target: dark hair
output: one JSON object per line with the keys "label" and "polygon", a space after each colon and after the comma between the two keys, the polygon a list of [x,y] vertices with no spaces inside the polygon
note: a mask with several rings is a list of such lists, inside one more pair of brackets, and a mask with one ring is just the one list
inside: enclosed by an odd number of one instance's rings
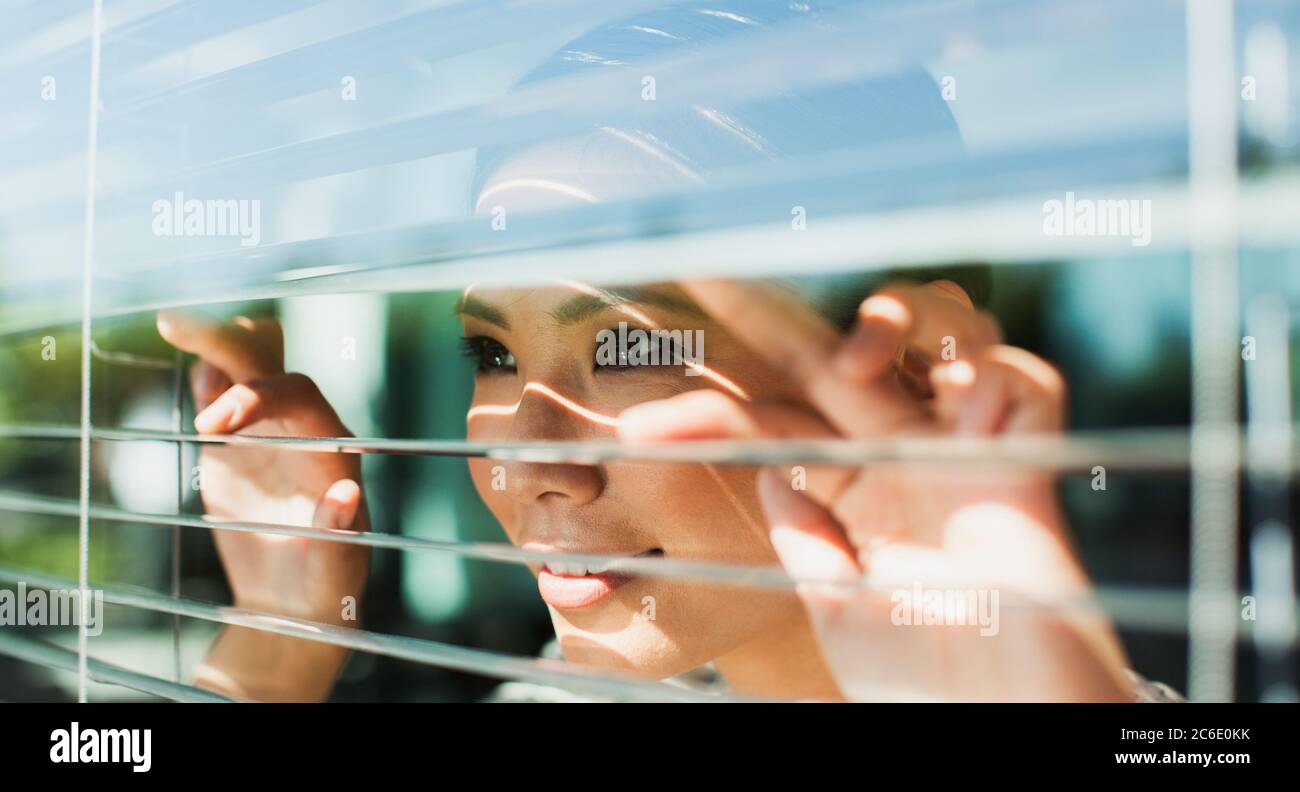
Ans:
{"label": "dark hair", "polygon": [[[874,143],[921,139],[946,155],[961,151],[961,137],[955,120],[934,79],[923,69],[911,66],[880,77],[703,106],[662,99],[609,115],[577,138],[595,142],[608,136],[609,127],[706,177],[712,171]],[[825,12],[843,2],[788,2],[784,0],[691,0],[598,27],[572,40],[521,79],[519,86],[599,69],[626,69],[641,73],[652,62],[703,51],[725,39],[748,35],[776,25],[826,25]],[[946,277],[958,283],[979,302],[987,298],[989,274],[974,266],[936,272],[880,273],[852,278],[793,278],[798,288],[839,283],[834,291],[848,290],[859,298],[884,281],[904,276],[919,279]],[[480,148],[471,185],[471,204],[500,163],[523,147],[509,145]],[[813,302],[830,316],[839,309],[814,295]]]}

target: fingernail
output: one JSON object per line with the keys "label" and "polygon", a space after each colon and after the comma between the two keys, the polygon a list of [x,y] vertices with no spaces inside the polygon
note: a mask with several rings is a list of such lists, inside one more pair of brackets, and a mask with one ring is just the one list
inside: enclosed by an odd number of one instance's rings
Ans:
{"label": "fingernail", "polygon": [[194,422],[196,430],[200,433],[218,433],[224,431],[229,425],[237,411],[238,405],[234,399],[227,395],[223,395],[196,416]]}

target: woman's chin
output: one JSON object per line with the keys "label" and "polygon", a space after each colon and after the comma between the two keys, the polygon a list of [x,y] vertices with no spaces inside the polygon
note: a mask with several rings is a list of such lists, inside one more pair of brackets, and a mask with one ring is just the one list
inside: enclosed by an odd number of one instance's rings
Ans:
{"label": "woman's chin", "polygon": [[557,638],[566,661],[603,670],[634,674],[656,679],[671,677],[688,671],[706,662],[709,658],[689,658],[666,636],[651,625],[631,624],[618,631],[598,633],[585,631],[556,620]]}
{"label": "woman's chin", "polygon": [[566,660],[585,666],[661,679],[686,673],[728,654],[765,633],[787,629],[790,625],[789,613],[803,614],[799,603],[792,595],[769,599],[749,593],[738,598],[732,590],[704,586],[682,587],[638,579],[620,587],[615,595],[587,607],[561,608],[551,605],[550,612],[558,643]]}

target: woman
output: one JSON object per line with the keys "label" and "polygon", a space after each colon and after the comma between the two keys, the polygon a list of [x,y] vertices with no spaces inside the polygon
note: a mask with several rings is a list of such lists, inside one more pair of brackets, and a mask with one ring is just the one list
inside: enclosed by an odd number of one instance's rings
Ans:
{"label": "woman", "polygon": [[[796,579],[865,586],[803,583],[797,593],[738,588],[560,564],[531,567],[569,661],[665,678],[711,663],[730,689],[756,696],[829,700],[1133,700],[1137,694],[1120,644],[1105,617],[1085,607],[1089,590],[1046,475],[930,466],[750,469],[691,464],[535,464],[470,461],[474,485],[515,545],[532,550],[781,565]],[[954,280],[889,283],[861,302],[846,333],[795,291],[776,284],[703,281],[608,290],[574,282],[533,289],[466,290],[458,307],[477,377],[466,428],[470,440],[621,440],[629,443],[715,438],[940,436],[983,437],[1061,430],[1065,387],[1051,366],[1028,352],[1001,344],[997,325]],[[575,138],[481,152],[473,205],[480,215],[545,211],[707,181],[717,172],[843,146],[902,139],[956,145],[956,128],[932,81],[920,72],[872,82],[724,106],[657,106],[612,119]],[[192,374],[198,432],[325,436],[348,434],[324,397],[307,378],[283,371],[283,340],[273,320],[221,322],[166,312],[157,321],[164,339],[200,358]],[[202,496],[209,514],[238,520],[367,530],[356,456],[205,446]],[[362,592],[367,569],[366,549],[338,543],[219,532],[215,536],[238,606],[346,625],[339,603]],[[595,68],[632,69],[673,51],[813,12],[763,3],[692,3],[601,28],[571,43],[524,82]],[[198,685],[244,698],[314,700],[326,696],[347,653],[339,648],[230,626],[219,636],[198,675]],[[999,597],[996,625],[978,621],[974,607],[948,607],[943,625],[911,623],[910,594],[955,589]],[[654,364],[646,364],[647,339],[610,357],[597,348],[621,325],[704,339],[702,356],[666,344]],[[1028,607],[1065,601],[1075,608]]]}

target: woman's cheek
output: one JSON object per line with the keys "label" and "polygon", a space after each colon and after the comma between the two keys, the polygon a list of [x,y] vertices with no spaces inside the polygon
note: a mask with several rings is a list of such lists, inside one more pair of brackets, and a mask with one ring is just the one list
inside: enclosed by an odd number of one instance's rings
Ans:
{"label": "woman's cheek", "polygon": [[776,560],[764,529],[756,523],[761,517],[752,471],[701,464],[623,462],[608,464],[606,494],[617,502],[621,512],[632,515],[638,529],[644,533],[643,543],[662,548],[671,557],[706,560],[764,563]]}
{"label": "woman's cheek", "polygon": [[513,503],[504,491],[504,469],[499,461],[480,458],[472,458],[467,461],[472,482],[480,498],[502,527],[513,544],[517,544],[517,527],[513,518]]}
{"label": "woman's cheek", "polygon": [[671,398],[691,390],[709,385],[697,378],[687,377],[678,368],[667,371],[657,369],[642,371],[601,372],[594,375],[590,396],[592,408],[611,415],[616,415],[626,409],[643,403]]}
{"label": "woman's cheek", "polygon": [[476,378],[473,396],[466,414],[466,439],[479,441],[502,440],[509,438],[515,412],[518,407],[520,394],[513,377],[507,379],[499,375],[479,374]]}

